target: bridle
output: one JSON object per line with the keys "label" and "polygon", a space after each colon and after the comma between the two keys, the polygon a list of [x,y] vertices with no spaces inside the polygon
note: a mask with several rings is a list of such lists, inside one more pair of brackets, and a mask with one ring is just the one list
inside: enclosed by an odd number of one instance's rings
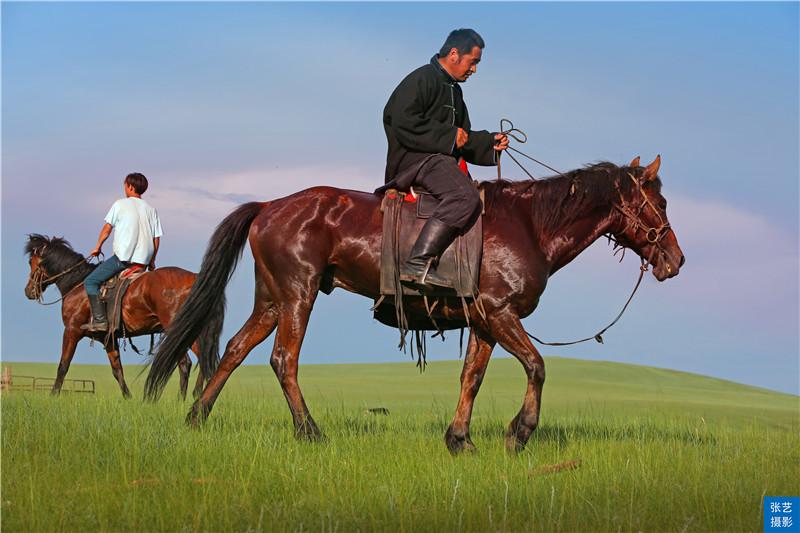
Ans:
{"label": "bridle", "polygon": [[32,252],[32,257],[39,257],[40,261],[36,268],[30,273],[28,283],[31,287],[34,298],[40,305],[53,305],[63,300],[64,296],[52,302],[44,302],[43,297],[44,291],[54,280],[58,279],[77,268],[86,262],[90,257],[83,258],[77,263],[61,273],[51,276],[50,277],[42,267],[43,254],[48,245],[44,244],[41,248],[37,249]]}
{"label": "bridle", "polygon": [[[642,269],[646,271],[653,258],[657,249],[666,260],[666,251],[661,242],[671,229],[669,222],[664,220],[659,211],[644,191],[643,180],[637,179],[631,172],[626,173],[634,183],[638,192],[642,199],[641,203],[633,209],[625,199],[618,181],[615,185],[619,194],[619,202],[611,204],[613,208],[622,214],[627,222],[622,232],[626,232],[632,229],[634,237],[640,231],[644,232],[646,241],[653,245],[649,256],[647,260],[642,259],[643,264]],[[656,216],[659,222],[658,226],[649,226],[642,222],[642,214],[648,206]],[[614,240],[617,244],[621,246],[618,241]]]}

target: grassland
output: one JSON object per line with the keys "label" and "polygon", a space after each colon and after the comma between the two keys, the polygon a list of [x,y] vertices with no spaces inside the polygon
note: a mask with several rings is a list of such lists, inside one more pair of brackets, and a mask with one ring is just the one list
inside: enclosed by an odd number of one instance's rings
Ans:
{"label": "grassland", "polygon": [[[241,367],[231,378],[206,426],[200,431],[187,430],[182,421],[190,403],[178,400],[175,382],[158,405],[141,403],[143,378],[135,379],[140,368],[125,367],[135,400],[123,401],[107,366],[73,366],[68,377],[97,379],[98,395],[50,397],[42,393],[10,393],[2,400],[2,531],[295,531],[306,530],[341,531],[762,531],[761,499],[763,495],[800,495],[800,401],[797,397],[690,374],[630,365],[549,358],[541,424],[522,455],[507,456],[501,439],[506,425],[519,408],[526,383],[516,360],[493,360],[476,404],[471,433],[480,453],[452,458],[442,442],[458,396],[459,362],[435,362],[421,376],[412,364],[303,366],[300,378],[310,407],[327,438],[321,445],[295,441],[283,398],[269,367]],[[56,365],[13,364],[14,373],[50,376]],[[579,459],[579,468],[552,473],[544,467]],[[364,413],[370,407],[386,407],[389,417]]]}

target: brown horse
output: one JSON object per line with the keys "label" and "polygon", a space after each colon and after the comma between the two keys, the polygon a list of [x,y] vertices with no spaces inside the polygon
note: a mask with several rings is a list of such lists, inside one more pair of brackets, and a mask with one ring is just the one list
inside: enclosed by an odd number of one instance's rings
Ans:
{"label": "brown horse", "polygon": [[[602,235],[611,235],[620,245],[631,248],[653,267],[653,275],[660,281],[676,275],[685,259],[668,221],[658,173],[660,157],[646,167],[640,167],[638,157],[626,168],[604,162],[541,181],[484,182],[486,205],[483,227],[484,247],[479,286],[484,315],[473,301],[465,310],[458,298],[435,307],[433,318],[450,329],[466,326],[467,312],[471,329],[461,380],[461,392],[454,418],[444,438],[452,453],[473,449],[469,429],[472,407],[496,342],[520,360],[529,381],[522,406],[508,427],[505,444],[511,451],[521,450],[538,424],[545,373],[544,361],[526,334],[521,319],[534,311],[549,278]],[[297,381],[298,356],[317,293],[338,287],[373,298],[379,297],[379,260],[382,229],[381,197],[373,194],[318,186],[272,202],[243,204],[220,224],[211,239],[195,286],[160,345],[145,385],[146,397],[156,398],[191,341],[202,328],[208,311],[222,294],[248,238],[255,261],[256,280],[254,309],[248,320],[228,344],[218,369],[186,418],[194,426],[207,417],[226,380],[245,357],[277,327],[277,333],[270,361],[290,408],[297,437],[315,439],[322,436],[307,407]],[[408,299],[405,308],[410,320],[428,320],[420,297]]]}
{"label": "brown horse", "polygon": [[[64,326],[61,356],[52,392],[59,395],[78,342],[85,337],[90,337],[104,344],[112,368],[112,372],[126,398],[131,396],[124,378],[119,352],[119,344],[117,338],[106,340],[105,332],[92,334],[80,328],[90,320],[90,309],[82,281],[97,266],[88,262],[62,238],[31,234],[25,247],[31,269],[24,293],[29,299],[39,300],[49,284],[55,284],[62,296],[62,319]],[[175,267],[165,267],[145,274],[133,281],[123,299],[123,319],[128,336],[134,336],[159,333],[171,323],[181,305],[188,295],[196,277],[194,273]],[[195,388],[196,397],[203,387],[203,376],[211,376],[216,366],[219,339],[224,313],[224,298],[210,312],[209,321],[192,344],[192,350],[197,355],[200,368]],[[179,362],[181,395],[185,398],[192,363],[186,351]]]}

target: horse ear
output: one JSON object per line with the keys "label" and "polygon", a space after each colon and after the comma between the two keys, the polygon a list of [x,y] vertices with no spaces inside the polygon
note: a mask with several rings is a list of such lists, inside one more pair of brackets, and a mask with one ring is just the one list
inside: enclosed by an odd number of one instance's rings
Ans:
{"label": "horse ear", "polygon": [[640,158],[641,157],[637,156],[630,162],[629,167],[635,168],[640,166]]}
{"label": "horse ear", "polygon": [[649,164],[646,168],[643,176],[645,181],[651,181],[655,179],[658,173],[660,167],[661,159],[659,154],[652,163]]}

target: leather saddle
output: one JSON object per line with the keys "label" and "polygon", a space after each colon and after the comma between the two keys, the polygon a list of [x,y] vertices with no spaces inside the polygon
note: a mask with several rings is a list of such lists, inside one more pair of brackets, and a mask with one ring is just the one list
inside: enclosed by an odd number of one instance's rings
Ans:
{"label": "leather saddle", "polygon": [[111,278],[102,285],[100,289],[99,298],[105,305],[107,319],[109,324],[108,331],[111,333],[120,331],[124,326],[122,319],[122,303],[124,295],[132,282],[142,276],[146,273],[146,269],[139,265],[135,265],[123,271]]}
{"label": "leather saddle", "polygon": [[[479,277],[483,243],[482,226],[482,217],[478,217],[474,224],[456,238],[442,255],[436,268],[438,273],[452,281],[453,289],[442,288],[426,293],[399,283],[399,267],[407,258],[426,220],[433,214],[439,203],[432,195],[424,191],[404,192],[390,189],[385,192],[381,206],[384,215],[383,222],[380,273],[380,299],[374,310],[374,318],[387,325],[397,327],[395,295],[426,297],[430,299],[445,297],[475,298],[478,293]],[[410,329],[436,329],[428,318]]]}

